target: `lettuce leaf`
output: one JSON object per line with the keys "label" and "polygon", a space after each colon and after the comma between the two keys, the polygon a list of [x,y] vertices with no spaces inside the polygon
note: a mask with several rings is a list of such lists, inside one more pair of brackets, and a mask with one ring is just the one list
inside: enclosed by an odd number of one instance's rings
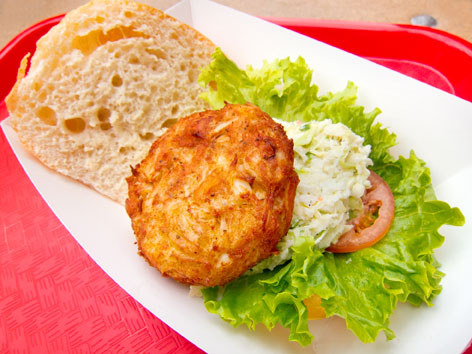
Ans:
{"label": "lettuce leaf", "polygon": [[395,219],[387,235],[373,247],[347,254],[332,254],[315,248],[312,238],[299,238],[292,248],[294,253],[291,261],[271,271],[240,278],[223,287],[205,288],[203,292],[206,309],[236,326],[244,324],[253,330],[258,322],[271,329],[277,322],[290,329],[289,339],[306,346],[314,339],[308,328],[308,315],[303,300],[315,294],[320,295],[327,317],[335,315],[345,318],[347,326],[364,342],[373,342],[383,330],[388,340],[396,337],[389,326],[389,319],[399,301],[419,305],[423,303],[431,306],[433,298],[440,293],[443,273],[437,269],[439,265],[434,256],[434,250],[443,244],[444,237],[437,231],[444,224],[460,226],[466,222],[460,210],[436,199],[431,183],[430,172],[423,161],[412,151],[409,157],[392,158],[388,150],[396,144],[396,136],[374,121],[380,112],[379,108],[366,113],[363,107],[356,104],[357,87],[349,81],[344,91],[318,96],[318,86],[312,84],[312,72],[301,57],[292,62],[288,58],[264,63],[260,70],[249,67],[242,71],[217,48],[210,64],[202,71],[198,81],[209,90],[202,95],[216,110],[226,103],[254,103],[271,116],[290,121],[296,120],[305,121],[330,119],[348,126],[372,147],[371,158],[375,164],[373,168],[390,186],[395,198]]}

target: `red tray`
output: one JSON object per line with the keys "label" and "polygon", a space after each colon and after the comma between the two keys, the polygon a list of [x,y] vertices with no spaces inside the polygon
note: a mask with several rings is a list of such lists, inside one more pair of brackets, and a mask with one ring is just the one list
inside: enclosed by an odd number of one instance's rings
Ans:
{"label": "red tray", "polygon": [[[133,299],[102,271],[70,235],[47,206],[28,179],[15,157],[4,135],[0,132],[0,190],[2,194],[0,201],[0,353],[19,352],[43,353],[58,352],[99,352],[198,353],[202,351],[163,323]],[[472,102],[472,44],[442,31],[412,26],[269,18],[272,22],[333,45],[408,75]],[[16,72],[22,57],[28,52],[34,52],[36,41],[63,17],[57,16],[41,22],[22,32],[0,51],[0,71],[3,75],[0,90],[0,120],[8,116],[3,100],[16,80]],[[472,347],[464,351],[472,354]]]}

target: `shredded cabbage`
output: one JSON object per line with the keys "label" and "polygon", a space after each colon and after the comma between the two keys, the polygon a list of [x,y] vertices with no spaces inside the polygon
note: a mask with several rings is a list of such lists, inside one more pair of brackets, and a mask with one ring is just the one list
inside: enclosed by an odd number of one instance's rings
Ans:
{"label": "shredded cabbage", "polygon": [[274,119],[283,126],[289,138],[293,139],[295,156],[294,161],[294,167],[300,180],[296,193],[291,227],[288,233],[280,242],[278,246],[279,254],[274,255],[263,261],[253,268],[249,273],[257,273],[267,269],[271,270],[291,258],[292,254],[291,248],[298,237],[313,237],[316,248],[323,249],[337,241],[340,235],[346,232],[353,226],[346,224],[352,215],[359,211],[362,206],[361,196],[370,185],[368,179],[370,172],[367,167],[373,164],[369,157],[370,146],[363,146],[364,139],[351,131],[348,127],[341,123],[334,124],[328,119],[303,123],[299,121],[291,122]]}

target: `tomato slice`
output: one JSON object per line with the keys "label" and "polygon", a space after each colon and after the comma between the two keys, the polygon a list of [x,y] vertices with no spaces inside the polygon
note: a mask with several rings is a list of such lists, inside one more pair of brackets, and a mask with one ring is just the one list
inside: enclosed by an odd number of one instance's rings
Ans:
{"label": "tomato slice", "polygon": [[337,242],[328,247],[326,250],[335,253],[346,253],[355,251],[372,246],[377,242],[388,232],[394,217],[394,198],[390,188],[386,182],[376,173],[371,171],[369,178],[372,186],[366,192],[362,198],[364,208],[362,213],[348,222],[354,226],[351,230],[341,235]]}

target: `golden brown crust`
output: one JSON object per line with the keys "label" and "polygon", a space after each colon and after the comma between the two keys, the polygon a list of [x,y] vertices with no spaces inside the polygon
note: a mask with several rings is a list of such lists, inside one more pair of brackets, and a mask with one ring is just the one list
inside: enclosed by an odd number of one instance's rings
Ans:
{"label": "golden brown crust", "polygon": [[[5,99],[5,102],[7,106],[9,111],[19,111],[18,99],[19,100],[18,90],[21,80],[25,77],[28,64],[31,53],[27,53],[21,60],[17,75],[17,79],[12,89],[8,95]],[[24,112],[19,112],[22,113]]]}
{"label": "golden brown crust", "polygon": [[289,229],[298,177],[293,168],[293,143],[287,137],[281,125],[276,123],[256,106],[247,105],[226,105],[222,110],[197,113],[182,119],[154,142],[148,155],[133,171],[133,175],[128,179],[129,195],[126,205],[137,239],[140,252],[152,266],[156,267],[165,275],[187,284],[211,286],[224,284],[237,277],[276,251],[276,245]]}
{"label": "golden brown crust", "polygon": [[[194,39],[205,43],[210,46],[214,46],[213,42],[192,27],[186,24],[179,21],[173,17],[154,7],[131,0],[114,0],[115,2],[122,3],[124,7],[129,8],[135,7],[139,11],[147,12],[152,16],[156,16],[160,18],[165,18],[166,20],[175,22],[179,27],[185,31],[192,32],[195,38]],[[92,6],[95,4],[99,4],[101,3],[106,4],[110,2],[110,0],[93,0],[83,6],[85,10],[85,6]]]}

